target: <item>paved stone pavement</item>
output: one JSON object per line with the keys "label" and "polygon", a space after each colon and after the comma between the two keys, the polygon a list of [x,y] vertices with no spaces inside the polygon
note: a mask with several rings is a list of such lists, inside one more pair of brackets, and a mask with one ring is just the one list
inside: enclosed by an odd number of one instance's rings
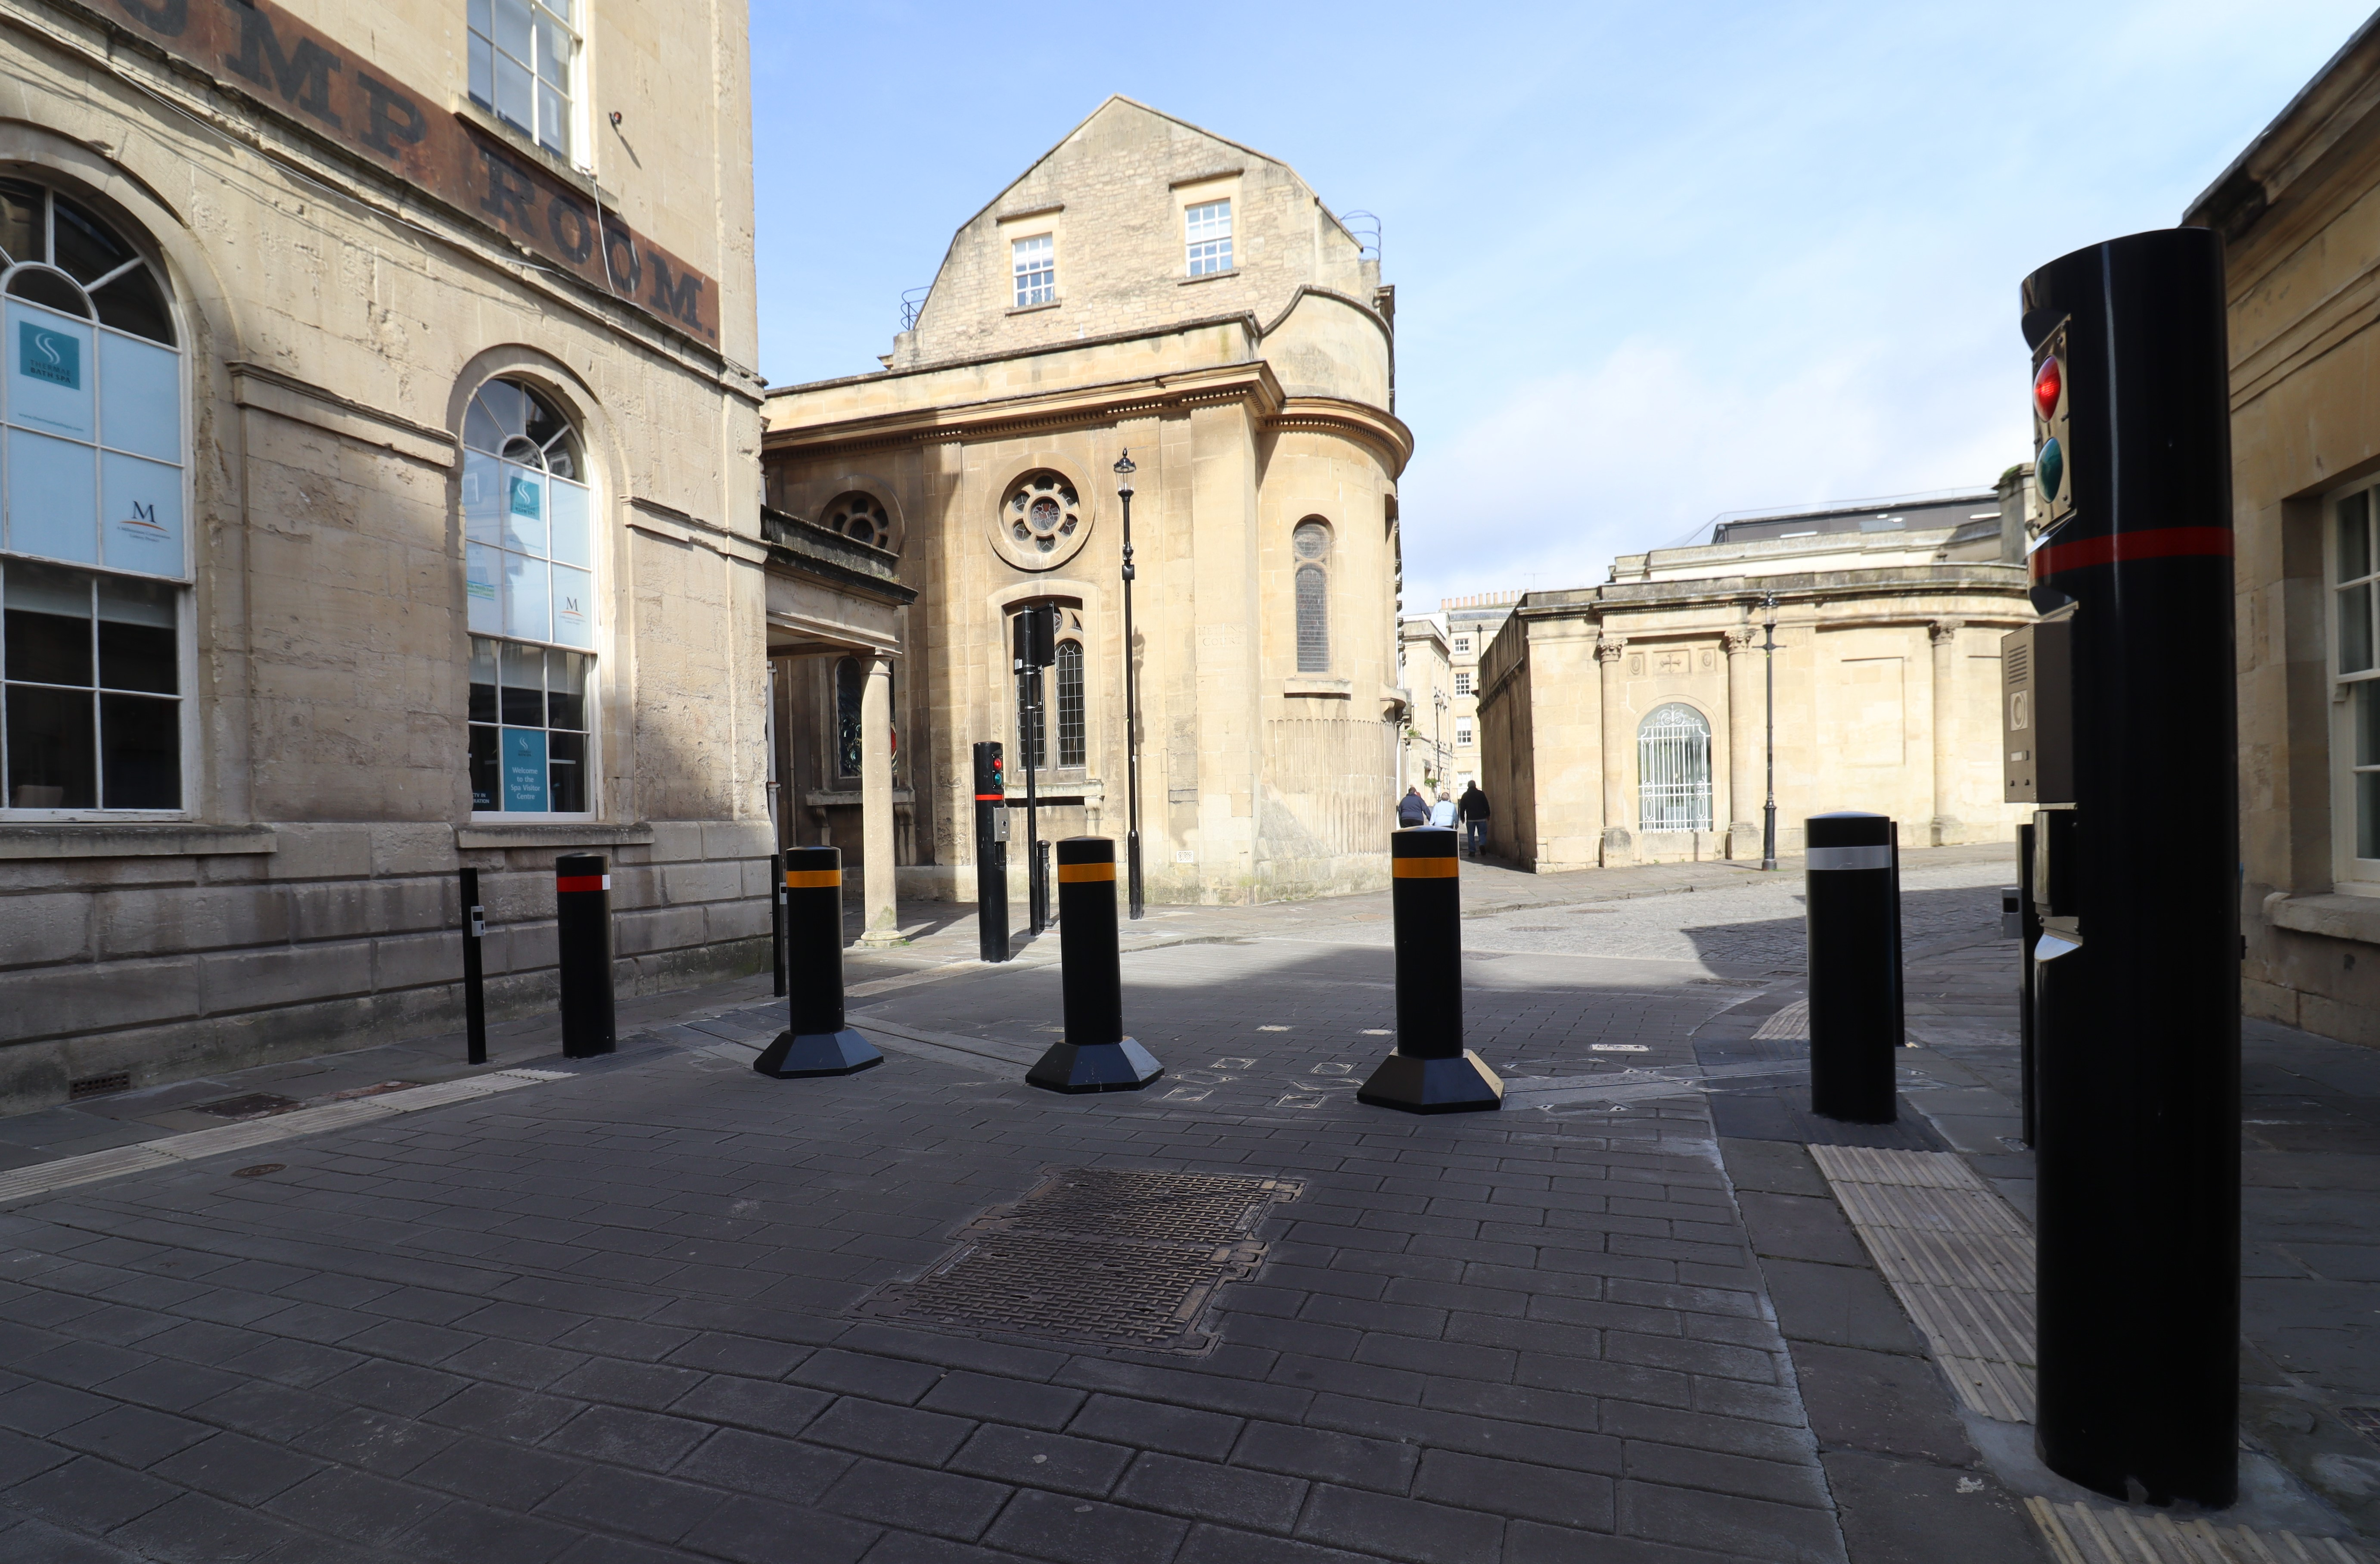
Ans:
{"label": "paved stone pavement", "polygon": [[[887,1065],[846,1080],[770,1082],[746,1063],[775,1024],[764,981],[638,1004],[637,1045],[550,1084],[24,1201],[0,1218],[0,1558],[661,1560],[1415,1561],[2045,1559],[2007,1478],[1973,1440],[1852,1243],[1807,1187],[1798,1144],[1718,1134],[1704,1052],[1786,1003],[1798,954],[1796,887],[1721,866],[1524,880],[1467,865],[1464,974],[1472,1042],[1513,1080],[1505,1112],[1417,1120],[1358,1107],[1351,1089],[1393,1039],[1383,897],[1282,909],[1207,909],[1133,931],[1126,1021],[1170,1067],[1148,1093],[1066,1099],[1023,1087],[1021,1065],[1056,1035],[1055,939],[1002,968],[974,967],[965,919],[922,928],[912,950],[851,961],[855,1019],[887,1047]],[[1259,1174],[1301,1182],[1262,1229],[1264,1268],[1220,1295],[1204,1356],[902,1327],[855,1312],[876,1290],[942,1261],[959,1228],[1066,1166]],[[1932,947],[1992,950],[1998,854],[1911,864],[1912,992]],[[1991,1090],[1939,1048],[1912,1064],[1910,1098]],[[1972,1096],[1940,1133],[1973,1139],[1991,1105]]]}

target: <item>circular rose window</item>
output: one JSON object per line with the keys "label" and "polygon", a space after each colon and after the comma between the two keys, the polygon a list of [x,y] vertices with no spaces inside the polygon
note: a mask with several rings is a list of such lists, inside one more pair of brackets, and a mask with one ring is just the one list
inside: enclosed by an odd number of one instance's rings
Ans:
{"label": "circular rose window", "polygon": [[1072,486],[1058,474],[1045,470],[1027,474],[1014,486],[1003,508],[1002,522],[1015,549],[1047,554],[1054,552],[1072,540],[1083,522],[1077,496]]}

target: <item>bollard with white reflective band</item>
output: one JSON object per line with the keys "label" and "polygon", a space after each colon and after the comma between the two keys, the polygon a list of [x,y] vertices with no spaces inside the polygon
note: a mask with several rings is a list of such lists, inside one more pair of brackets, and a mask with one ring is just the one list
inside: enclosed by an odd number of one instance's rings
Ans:
{"label": "bollard with white reflective band", "polygon": [[1029,1085],[1067,1094],[1138,1090],[1162,1075],[1162,1064],[1123,1031],[1114,843],[1111,839],[1078,835],[1054,843],[1061,938],[1064,1037],[1044,1053],[1026,1077]]}
{"label": "bollard with white reflective band", "polygon": [[1894,822],[1882,815],[1848,811],[1811,817],[1805,823],[1807,961],[1811,1043],[1811,1101],[1814,1113],[1852,1122],[1888,1123],[1897,1120],[1896,1060],[1901,1027],[1899,917]]}
{"label": "bollard with white reflective band", "polygon": [[586,1058],[613,1052],[615,1046],[612,921],[609,907],[610,879],[605,856],[599,855],[566,855],[556,858],[556,909],[560,1004],[565,1057]]}
{"label": "bollard with white reflective band", "polygon": [[1463,1042],[1458,833],[1447,828],[1421,827],[1398,830],[1390,836],[1398,1044],[1393,1052],[1375,1070],[1357,1093],[1359,1102],[1421,1113],[1492,1110],[1501,1107],[1501,1079]]}
{"label": "bollard with white reflective band", "polygon": [[787,952],[788,1026],[755,1059],[755,1072],[780,1079],[850,1074],[882,1062],[882,1054],[845,1024],[843,971],[843,912],[840,849],[831,847],[790,848],[782,855],[780,891],[784,901]]}

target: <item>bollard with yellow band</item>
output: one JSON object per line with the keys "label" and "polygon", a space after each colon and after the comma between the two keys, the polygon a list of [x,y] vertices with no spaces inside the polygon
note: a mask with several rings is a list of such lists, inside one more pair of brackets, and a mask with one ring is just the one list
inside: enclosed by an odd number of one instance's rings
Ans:
{"label": "bollard with yellow band", "polygon": [[840,849],[832,847],[790,848],[781,857],[781,883],[786,927],[789,1025],[754,1061],[756,1072],[780,1079],[849,1074],[882,1062],[882,1055],[845,1024],[842,955],[844,940]]}
{"label": "bollard with yellow band", "polygon": [[1492,1110],[1501,1107],[1502,1082],[1477,1055],[1463,1047],[1461,945],[1456,830],[1421,826],[1396,831],[1390,837],[1398,1041],[1394,1051],[1377,1068],[1356,1094],[1361,1103],[1420,1113]]}
{"label": "bollard with yellow band", "polygon": [[1064,1037],[1046,1052],[1026,1077],[1029,1085],[1067,1094],[1138,1090],[1160,1077],[1164,1069],[1146,1049],[1123,1032],[1114,843],[1103,837],[1075,836],[1056,842],[1056,876],[1060,912]]}

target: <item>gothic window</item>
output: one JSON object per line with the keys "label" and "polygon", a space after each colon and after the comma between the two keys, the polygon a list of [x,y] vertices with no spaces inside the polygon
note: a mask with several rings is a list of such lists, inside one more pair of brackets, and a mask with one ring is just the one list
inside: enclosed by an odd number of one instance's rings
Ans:
{"label": "gothic window", "polygon": [[1326,564],[1330,543],[1330,529],[1325,522],[1310,517],[1297,525],[1292,535],[1293,552],[1299,563],[1294,573],[1297,664],[1300,673],[1327,673],[1330,666]]}
{"label": "gothic window", "polygon": [[1086,725],[1083,647],[1078,639],[1061,640],[1056,649],[1056,705],[1059,766],[1079,768],[1086,765]]}
{"label": "gothic window", "polygon": [[866,492],[853,491],[838,497],[823,512],[823,524],[830,529],[858,541],[888,551],[892,548],[892,525],[882,503]]}
{"label": "gothic window", "polygon": [[164,277],[121,234],[72,199],[33,183],[0,178],[0,296],[6,296],[0,380],[0,605],[5,605],[5,640],[0,649],[0,763],[6,783],[0,806],[11,810],[178,810],[184,806],[183,637],[188,569],[186,536],[183,367]]}
{"label": "gothic window", "polygon": [[2338,698],[2332,702],[2339,879],[2359,881],[2380,879],[2380,491],[2365,487],[2336,499],[2327,553],[2332,591],[2335,653],[2333,681]]}
{"label": "gothic window", "polygon": [[863,731],[862,717],[866,672],[858,659],[845,657],[836,664],[834,686],[836,727],[836,767],[838,778],[858,778],[863,772]]}
{"label": "gothic window", "polygon": [[469,657],[468,762],[474,811],[580,814],[594,810],[590,745],[596,661],[595,529],[583,447],[570,421],[543,394],[518,382],[498,379],[480,386],[465,410],[461,490]]}
{"label": "gothic window", "polygon": [[1077,531],[1083,519],[1076,492],[1065,479],[1047,469],[1026,474],[1012,489],[1003,507],[1002,521],[1018,545],[1049,553]]}
{"label": "gothic window", "polygon": [[468,0],[469,94],[473,100],[520,129],[546,148],[566,158],[575,156],[575,110],[579,41],[575,23],[576,0]]}
{"label": "gothic window", "polygon": [[1232,214],[1231,202],[1227,198],[1185,208],[1186,261],[1188,275],[1195,277],[1232,270]]}
{"label": "gothic window", "polygon": [[1658,707],[1640,724],[1638,767],[1641,830],[1649,833],[1711,830],[1711,729],[1701,712],[1685,703],[1672,702]]}
{"label": "gothic window", "polygon": [[1012,249],[1015,308],[1022,308],[1056,302],[1053,236],[1048,234],[1013,240]]}

